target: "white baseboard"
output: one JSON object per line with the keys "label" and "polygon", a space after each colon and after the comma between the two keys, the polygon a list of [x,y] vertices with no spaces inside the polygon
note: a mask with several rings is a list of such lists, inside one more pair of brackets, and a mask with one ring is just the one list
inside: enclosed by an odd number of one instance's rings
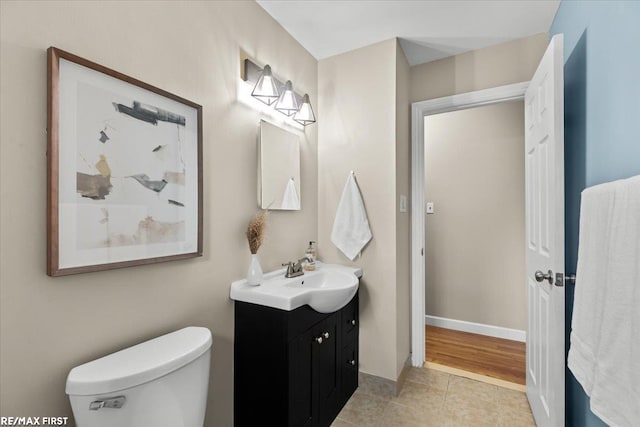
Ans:
{"label": "white baseboard", "polygon": [[526,342],[526,331],[513,329],[502,327],[459,320],[452,319],[434,316],[426,315],[425,320],[426,325],[434,326],[466,332],[523,342]]}

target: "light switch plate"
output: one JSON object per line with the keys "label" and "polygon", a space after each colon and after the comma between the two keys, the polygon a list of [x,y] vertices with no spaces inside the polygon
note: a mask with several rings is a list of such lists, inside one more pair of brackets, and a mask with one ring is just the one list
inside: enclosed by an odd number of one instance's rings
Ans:
{"label": "light switch plate", "polygon": [[427,202],[426,207],[426,213],[429,214],[433,214],[434,212],[434,203],[432,202]]}
{"label": "light switch plate", "polygon": [[407,211],[407,196],[405,195],[400,195],[400,212],[402,213],[406,213]]}

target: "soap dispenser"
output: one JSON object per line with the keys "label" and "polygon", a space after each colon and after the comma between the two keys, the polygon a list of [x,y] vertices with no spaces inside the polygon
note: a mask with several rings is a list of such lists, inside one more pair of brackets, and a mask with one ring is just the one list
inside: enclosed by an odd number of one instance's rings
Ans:
{"label": "soap dispenser", "polygon": [[315,245],[316,241],[310,241],[307,249],[305,253],[306,259],[307,257],[307,262],[304,266],[304,270],[309,271],[313,271],[316,269],[317,251]]}

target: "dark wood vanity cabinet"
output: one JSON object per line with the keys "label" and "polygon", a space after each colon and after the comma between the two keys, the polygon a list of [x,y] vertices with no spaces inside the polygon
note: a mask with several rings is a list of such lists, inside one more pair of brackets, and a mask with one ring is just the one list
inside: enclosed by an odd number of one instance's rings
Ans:
{"label": "dark wood vanity cabinet", "polygon": [[234,404],[234,423],[235,427],[256,426],[322,427],[330,425],[358,386],[358,294],[347,305],[337,312],[326,314],[316,312],[307,305],[292,311],[287,311],[236,301],[235,306]]}

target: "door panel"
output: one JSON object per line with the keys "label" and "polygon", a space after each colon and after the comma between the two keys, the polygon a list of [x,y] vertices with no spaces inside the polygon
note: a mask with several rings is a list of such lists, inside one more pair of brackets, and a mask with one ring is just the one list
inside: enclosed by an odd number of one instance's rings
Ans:
{"label": "door panel", "polygon": [[550,387],[549,378],[549,354],[550,350],[549,333],[549,294],[539,289],[539,320],[538,324],[539,332],[539,345],[540,353],[539,358],[541,378],[540,379],[540,387],[539,394],[541,402],[547,416],[550,414],[549,403],[549,391]]}
{"label": "door panel", "polygon": [[316,359],[317,363],[316,367],[318,374],[317,378],[318,408],[319,413],[318,416],[320,426],[327,425],[333,420],[339,411],[339,400],[340,372],[338,358],[338,314],[334,314],[314,328],[315,335],[324,338],[322,344],[315,346],[313,355]]}
{"label": "door panel", "polygon": [[536,153],[536,147],[532,147],[527,153],[527,160],[526,164],[527,174],[526,181],[528,184],[526,190],[526,196],[527,204],[530,208],[530,211],[527,211],[526,220],[526,226],[528,239],[529,249],[533,251],[537,251],[538,245],[538,201],[537,197],[538,191],[538,186],[535,177],[535,171],[537,170]]}
{"label": "door panel", "polygon": [[[565,367],[564,344],[564,286],[555,286],[555,273],[564,273],[564,157],[563,122],[564,118],[563,99],[563,71],[562,34],[553,37],[534,75],[525,95],[525,143],[526,193],[527,277],[525,283],[528,290],[527,373],[527,395],[538,426],[564,426],[564,371]],[[534,279],[537,273],[551,275]]]}
{"label": "door panel", "polygon": [[[537,344],[536,342],[538,339],[537,330],[535,327],[538,315],[536,311],[536,292],[537,286],[534,280],[528,279],[528,285],[527,300],[531,302],[528,311],[528,319],[527,348],[537,348]],[[538,382],[538,370],[535,363],[539,358],[534,357],[535,351],[527,351],[526,357],[527,375],[527,382],[531,381],[534,387]]]}
{"label": "door panel", "polygon": [[289,427],[300,426],[309,427],[312,425],[313,413],[312,390],[312,375],[313,369],[312,356],[313,338],[312,331],[309,330],[293,339],[289,345],[289,358],[290,362],[289,383]]}

